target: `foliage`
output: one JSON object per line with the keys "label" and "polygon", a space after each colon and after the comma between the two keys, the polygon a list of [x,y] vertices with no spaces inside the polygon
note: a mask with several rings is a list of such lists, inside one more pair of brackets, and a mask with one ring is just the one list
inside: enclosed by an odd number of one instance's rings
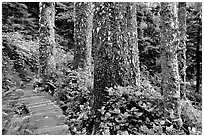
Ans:
{"label": "foliage", "polygon": [[57,102],[62,109],[64,113],[67,117],[67,123],[69,126],[70,130],[72,134],[77,134],[81,133],[82,134],[81,128],[83,127],[85,123],[83,118],[90,114],[91,103],[92,97],[91,92],[92,86],[93,84],[91,79],[94,79],[92,78],[87,78],[87,76],[86,72],[81,71],[75,72],[77,71],[66,70],[68,71],[64,70],[64,74],[58,74],[58,75],[54,84],[58,86],[56,92],[54,93],[54,97]]}
{"label": "foliage", "polygon": [[16,71],[11,71],[14,69],[14,65],[12,61],[10,60],[8,56],[3,55],[2,64],[2,91],[5,92],[3,91],[8,91],[10,88],[15,86],[15,81],[13,81],[14,79],[18,81],[19,80],[18,73],[14,72]]}
{"label": "foliage", "polygon": [[[2,5],[2,38],[3,66],[3,88],[5,89],[6,85],[13,86],[20,86],[22,82],[21,81],[21,80],[25,81],[29,80],[28,77],[32,75],[32,72],[35,72],[37,68],[37,55],[36,51],[37,47],[36,41],[36,37],[38,34],[38,24],[36,21],[38,17],[34,16],[35,15],[33,14],[38,12],[33,12],[33,8],[28,4],[30,3],[14,2],[3,2]],[[37,3],[33,3],[33,7],[36,4]]]}
{"label": "foliage", "polygon": [[[142,88],[139,89],[131,87],[120,87],[111,88],[107,89],[108,93],[108,99],[106,103],[102,105],[101,109],[99,109],[101,121],[100,122],[100,129],[97,134],[111,135],[116,134],[122,135],[126,135],[153,134],[163,135],[176,134],[200,134],[200,128],[197,124],[193,124],[189,123],[187,119],[195,121],[194,123],[200,120],[194,118],[195,112],[200,115],[200,111],[194,109],[189,116],[189,113],[182,113],[182,117],[184,120],[184,126],[181,130],[177,129],[175,125],[169,121],[163,118],[163,104],[162,97],[159,91],[159,88],[151,85],[146,77],[143,77],[142,83]],[[95,117],[91,108],[93,102],[91,102],[92,96],[90,93],[90,85],[89,83],[87,87],[86,77],[84,73],[69,71],[66,80],[66,84],[64,84],[64,90],[59,90],[55,93],[55,97],[67,116],[67,124],[69,125],[70,129],[69,129],[73,135],[78,134],[91,134],[90,131],[93,125],[93,120]],[[185,103],[182,103],[184,111],[186,109]],[[189,126],[192,129],[188,129]]]}
{"label": "foliage", "polygon": [[114,89],[108,89],[110,99],[108,101],[104,106],[100,109],[102,122],[100,128],[100,134],[119,134],[123,135],[132,134],[154,134],[154,130],[150,131],[151,130],[147,129],[157,125],[154,125],[154,120],[156,120],[162,117],[162,109],[158,107],[162,106],[161,105],[161,95],[152,94],[150,90],[150,89],[143,91],[145,90],[136,89],[129,87],[118,87]]}
{"label": "foliage", "polygon": [[154,74],[156,72],[160,72],[161,68],[157,66],[156,61],[157,60],[160,58],[160,38],[161,40],[160,31],[160,27],[161,29],[160,22],[159,14],[160,10],[160,6],[159,3],[155,3],[157,2],[153,3],[149,4],[151,5],[142,4],[138,4],[137,13],[138,27],[138,39],[139,39],[138,43],[140,58],[141,66],[145,66],[150,73],[150,74]]}
{"label": "foliage", "polygon": [[[3,32],[10,32],[17,31],[23,33],[21,34],[25,34],[27,39],[35,39],[38,33],[37,34],[38,28],[38,22],[36,22],[38,19],[32,16],[35,13],[30,13],[32,7],[26,5],[26,3],[18,2],[4,2],[2,5],[2,26],[3,24],[2,28]],[[34,3],[33,3],[34,5],[36,4]]]}
{"label": "foliage", "polygon": [[30,78],[36,70],[37,68],[37,55],[36,51],[37,45],[35,41],[29,41],[24,38],[22,34],[10,32],[11,33],[3,33],[2,36],[2,45],[3,49],[2,50],[3,56],[2,64],[3,74],[2,79],[3,89],[5,90],[9,90],[9,88],[17,86],[21,86],[23,81],[27,82],[27,81],[31,80]]}
{"label": "foliage", "polygon": [[7,62],[8,61],[13,64],[13,66],[14,70],[18,73],[17,75],[25,81],[26,81],[28,77],[33,75],[32,72],[36,72],[38,64],[37,61],[37,57],[38,53],[36,50],[38,47],[37,42],[35,41],[26,40],[23,36],[24,35],[20,34],[17,32],[15,33],[12,32],[8,33],[3,33],[2,37],[3,41],[3,52],[4,58],[9,58],[9,60],[3,60]]}
{"label": "foliage", "polygon": [[[112,88],[108,89],[110,99],[103,106],[101,109],[99,109],[101,116],[101,122],[100,129],[98,134],[113,135],[119,135],[134,135],[145,134],[152,135],[159,134],[157,135],[182,134],[187,134],[185,126],[181,129],[177,129],[176,125],[175,125],[166,119],[163,119],[163,112],[162,103],[163,103],[161,94],[155,91],[150,88],[146,88],[146,90],[142,89],[137,89],[129,87],[117,87],[116,89]],[[191,113],[182,113],[182,117],[184,120],[184,125],[186,125],[197,130],[193,133],[190,129],[191,134],[200,134],[200,128],[197,124],[192,125],[189,121],[190,119],[198,123],[200,120],[198,119],[199,115],[196,119],[194,117],[201,112],[191,108]],[[186,107],[185,103],[183,103],[184,110],[188,110]]]}
{"label": "foliage", "polygon": [[181,105],[182,103],[181,108],[181,116],[183,120],[183,128],[185,125],[186,129],[189,129],[189,134],[194,134],[192,135],[198,134],[202,134],[202,111],[198,109],[197,109],[191,104],[193,104],[190,100],[186,99],[188,100],[182,100]]}
{"label": "foliage", "polygon": [[[201,38],[202,40],[202,15],[201,10],[196,10],[195,7],[195,3],[190,3],[189,5],[188,3],[187,14],[187,49],[186,53],[187,57],[187,70],[186,74],[188,79],[194,79],[195,81],[195,77],[192,76],[196,76],[197,70],[198,68],[196,67],[198,62],[199,64],[200,62],[200,66],[202,66],[202,45]],[[200,67],[200,75],[202,75],[202,67]],[[199,51],[195,51],[197,50],[196,47],[199,47]],[[202,79],[202,77],[199,78]]]}
{"label": "foliage", "polygon": [[72,2],[57,2],[56,5],[55,25],[56,27],[56,42],[60,44],[66,52],[73,48],[74,48],[74,39],[73,41],[74,33],[74,13],[73,11],[74,7],[74,3]]}
{"label": "foliage", "polygon": [[[139,26],[138,29],[139,42],[138,43],[140,53],[140,57],[141,67],[145,65],[145,66],[151,75],[155,73],[161,72],[160,63],[160,38],[161,40],[160,31],[160,19],[159,17],[160,7],[159,3],[155,2],[151,3],[143,4],[138,4],[138,10],[137,12],[138,16],[137,18]],[[201,43],[198,43],[199,39],[195,38],[199,35],[200,37],[202,34],[201,30],[202,22],[201,18],[202,18],[201,12],[196,10],[195,7],[195,3],[187,3],[187,49],[186,53],[187,57],[187,80],[195,79],[195,75],[197,71],[196,68],[196,47],[195,45],[199,44],[200,48],[199,55],[202,55],[201,54]],[[201,56],[199,56],[199,61],[201,65],[202,61]],[[146,27],[142,27],[141,24],[145,24]]]}

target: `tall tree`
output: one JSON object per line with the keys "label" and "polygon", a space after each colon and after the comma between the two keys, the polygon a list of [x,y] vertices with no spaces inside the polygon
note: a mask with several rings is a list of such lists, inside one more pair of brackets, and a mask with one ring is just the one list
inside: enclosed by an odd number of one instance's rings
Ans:
{"label": "tall tree", "polygon": [[[201,77],[200,79],[201,73],[201,59],[202,59],[200,55],[201,55],[200,52],[200,46],[202,43],[202,29],[199,25],[198,27],[200,27],[196,30],[198,30],[197,33],[196,37],[197,41],[196,46],[196,71],[197,69],[196,78],[196,92],[199,93],[200,86],[201,80],[200,81]],[[198,24],[202,26],[202,18],[200,18],[200,16],[202,13],[202,3],[200,2],[196,2],[195,7],[196,7],[197,15],[196,21],[197,19]]]}
{"label": "tall tree", "polygon": [[90,69],[92,65],[92,38],[93,20],[93,4],[90,2],[76,2],[74,7],[75,11],[74,33],[75,47],[74,69],[75,68],[81,67],[87,70],[91,73]]}
{"label": "tall tree", "polygon": [[102,2],[100,3],[95,3],[94,22],[94,36],[93,41],[94,51],[94,91],[93,89],[94,100],[92,108],[93,112],[93,115],[96,115],[96,118],[94,119],[94,123],[92,131],[92,134],[97,134],[98,128],[99,130],[100,120],[100,113],[96,110],[100,108],[101,108],[102,105],[107,99],[108,94],[105,88],[113,86],[113,82],[114,83],[117,76],[113,75],[113,72],[115,68],[112,62],[112,49],[114,41],[113,37],[115,32],[116,26],[113,25],[115,17],[114,18],[115,13],[113,12],[115,12],[114,7],[115,9],[114,3],[110,2]]}
{"label": "tall tree", "polygon": [[126,34],[128,45],[128,49],[129,53],[127,57],[127,61],[124,62],[127,64],[128,68],[129,75],[128,76],[129,79],[127,80],[131,82],[131,85],[135,85],[140,86],[140,73],[139,56],[138,43],[137,26],[137,15],[136,6],[137,6],[135,2],[129,2],[127,6],[127,30]]}
{"label": "tall tree", "polygon": [[180,86],[181,90],[181,97],[184,98],[186,97],[186,2],[179,2],[178,5],[178,16],[179,26],[179,30],[180,36],[179,34],[180,42],[179,47],[178,47],[180,52],[178,52],[179,69],[179,72],[181,80],[182,81]]}
{"label": "tall tree", "polygon": [[121,79],[123,80],[122,85],[123,86],[131,85],[134,86],[140,86],[140,76],[139,57],[138,43],[137,24],[137,18],[136,3],[127,2],[127,3],[122,2],[120,3],[116,3],[116,7],[118,11],[117,20],[116,18],[117,26],[116,38],[115,40],[117,44],[120,49],[119,55],[120,57],[123,61],[119,60],[120,64],[120,68],[123,75],[120,75]]}
{"label": "tall tree", "polygon": [[106,88],[117,86],[117,85],[124,86],[130,85],[135,86],[140,86],[140,76],[138,51],[137,36],[137,30],[136,7],[136,3],[117,3],[107,2],[105,3],[96,3],[96,9],[94,13],[94,39],[93,43],[94,47],[94,88],[93,93],[94,97],[93,110],[97,116],[95,122],[93,130],[93,134],[96,134],[99,127],[100,122],[100,118],[97,108],[98,110],[107,99],[108,95]]}
{"label": "tall tree", "polygon": [[178,35],[178,22],[176,3],[172,2],[162,2],[161,5],[161,24],[162,28],[161,32],[162,54],[161,56],[162,60],[161,66],[162,70],[162,85],[164,100],[164,112],[165,118],[166,118],[174,122],[179,128],[182,124],[181,114],[180,93],[180,88],[179,73],[178,68],[177,51],[179,42]]}
{"label": "tall tree", "polygon": [[40,66],[39,71],[39,76],[43,79],[43,83],[47,81],[45,80],[48,80],[50,75],[56,68],[55,59],[54,61],[55,41],[55,32],[54,28],[55,14],[55,3],[53,2],[40,2],[39,6],[40,8],[40,15],[39,24],[40,28],[39,33],[39,62]]}

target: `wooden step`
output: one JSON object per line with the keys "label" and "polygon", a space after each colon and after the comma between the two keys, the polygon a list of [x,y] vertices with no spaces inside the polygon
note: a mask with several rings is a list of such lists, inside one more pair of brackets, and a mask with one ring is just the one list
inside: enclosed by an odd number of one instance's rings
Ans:
{"label": "wooden step", "polygon": [[33,115],[40,113],[44,113],[48,111],[53,111],[54,112],[61,111],[61,109],[57,107],[53,107],[45,110],[39,109],[37,110],[39,111],[34,111],[32,112],[31,110],[30,114]]}
{"label": "wooden step", "polygon": [[49,100],[40,100],[42,101],[36,103],[25,105],[28,107],[35,106],[43,104],[46,104],[53,103]]}
{"label": "wooden step", "polygon": [[46,99],[42,96],[33,96],[35,97],[23,98],[22,97],[21,101],[28,105],[40,102],[44,102],[48,100]]}
{"label": "wooden step", "polygon": [[58,115],[63,113],[61,109],[60,111],[58,108],[58,111],[54,111],[52,109],[42,112],[39,111],[39,112],[34,113],[30,114],[35,116],[42,115],[49,115],[50,113],[53,114]]}
{"label": "wooden step", "polygon": [[56,108],[57,108],[59,107],[53,104],[55,103],[51,103],[47,104],[43,104],[35,106],[31,106],[27,108],[32,112],[36,112],[43,111],[41,112],[45,111]]}
{"label": "wooden step", "polygon": [[70,132],[68,130],[68,126],[66,125],[61,125],[59,126],[47,127],[39,129],[38,129],[32,134],[35,135],[67,135],[65,134],[70,135]]}

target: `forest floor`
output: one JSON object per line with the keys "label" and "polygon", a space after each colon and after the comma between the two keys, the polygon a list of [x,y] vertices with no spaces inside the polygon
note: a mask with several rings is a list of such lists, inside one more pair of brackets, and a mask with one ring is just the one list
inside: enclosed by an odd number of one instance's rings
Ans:
{"label": "forest floor", "polygon": [[46,93],[34,93],[31,87],[27,87],[22,89],[18,89],[13,92],[9,93],[3,97],[3,122],[3,134],[12,135],[12,134],[17,135],[17,134],[22,135],[30,134],[31,135],[61,135],[70,134],[68,130],[68,126],[64,123],[65,121],[65,116],[64,116],[62,111],[53,101],[51,96]]}
{"label": "forest floor", "polygon": [[[32,88],[31,84],[25,84],[27,85],[23,88],[10,89],[10,90],[2,93],[2,129],[3,135],[71,135],[69,127],[75,127],[65,124],[67,120],[66,115],[63,115],[63,111],[56,102],[52,96],[45,92],[35,92]],[[183,102],[183,109],[182,115],[188,128],[189,124],[192,129],[189,134],[194,135],[198,135],[202,134],[202,105],[188,103],[191,102],[202,102],[202,98],[198,98],[197,96],[193,96],[191,92],[188,92],[187,95],[191,101]]]}

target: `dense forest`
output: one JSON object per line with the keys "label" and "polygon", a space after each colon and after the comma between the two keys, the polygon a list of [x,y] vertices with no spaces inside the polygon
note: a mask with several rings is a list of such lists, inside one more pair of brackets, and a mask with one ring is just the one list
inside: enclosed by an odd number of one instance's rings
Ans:
{"label": "dense forest", "polygon": [[19,89],[24,90],[31,86],[34,94],[48,93],[54,103],[62,110],[69,134],[74,135],[202,135],[202,2],[196,2],[82,2],[2,2],[2,130],[3,134],[33,134],[29,129],[21,130],[25,127],[25,121],[16,125],[12,124],[12,118],[17,117],[20,119],[30,115],[26,107],[20,107],[16,104],[8,103],[11,100],[15,99],[14,94],[20,98]]}

